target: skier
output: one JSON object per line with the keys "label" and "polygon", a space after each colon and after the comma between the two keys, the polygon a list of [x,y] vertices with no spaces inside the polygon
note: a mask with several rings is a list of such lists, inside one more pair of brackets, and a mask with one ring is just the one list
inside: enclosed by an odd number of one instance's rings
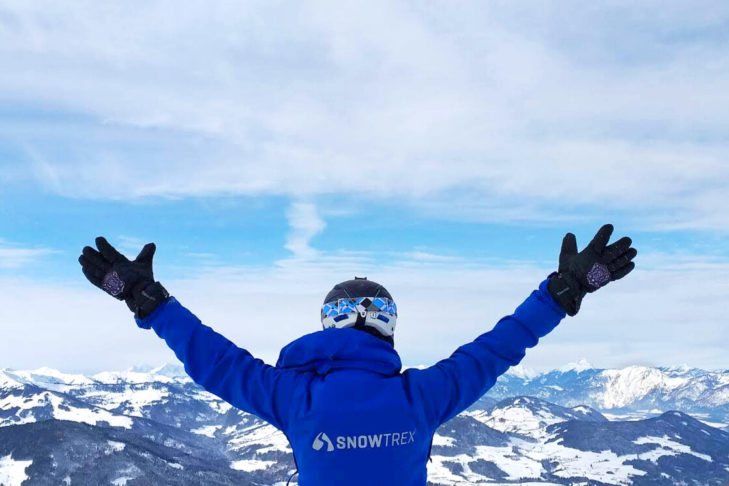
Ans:
{"label": "skier", "polygon": [[480,398],[509,367],[520,363],[527,349],[557,326],[566,314],[577,315],[583,296],[627,275],[634,267],[633,259],[637,253],[627,236],[607,246],[614,227],[605,224],[587,247],[578,253],[575,236],[569,232],[563,239],[558,268],[509,316],[502,318],[493,329],[457,349],[451,356],[426,369],[408,369],[401,373],[401,361],[393,346],[397,312],[393,299],[384,287],[372,281],[358,278],[337,284],[325,298],[321,314],[323,330],[307,334],[284,347],[275,366],[266,364],[205,325],[155,281],[152,267],[155,245],[147,243],[134,261],[128,260],[102,237],[96,239],[97,250],[85,246],[79,260],[86,278],[92,283],[129,306],[139,327],[153,330],[173,350],[194,382],[241,410],[252,413],[280,429],[290,440],[301,485],[426,485],[426,465],[436,429]]}

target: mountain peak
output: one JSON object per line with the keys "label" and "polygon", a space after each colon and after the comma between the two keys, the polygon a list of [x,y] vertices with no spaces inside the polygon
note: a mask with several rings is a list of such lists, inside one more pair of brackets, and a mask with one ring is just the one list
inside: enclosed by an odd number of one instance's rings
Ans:
{"label": "mountain peak", "polygon": [[560,368],[559,367],[559,371],[564,373],[567,372],[574,371],[578,373],[588,370],[593,368],[592,364],[587,361],[586,359],[582,358],[576,362],[572,362],[565,365]]}
{"label": "mountain peak", "polygon": [[512,367],[507,371],[507,374],[513,376],[527,380],[533,379],[540,374],[533,369],[525,366],[521,364]]}
{"label": "mountain peak", "polygon": [[34,370],[18,370],[12,371],[13,375],[26,382],[36,384],[41,384],[44,386],[50,386],[54,385],[65,386],[70,385],[74,386],[89,385],[94,381],[81,374],[74,374],[64,373],[56,369],[48,367],[41,367]]}
{"label": "mountain peak", "polygon": [[172,378],[186,378],[189,376],[182,365],[176,364],[165,363],[149,371],[153,374],[165,376]]}
{"label": "mountain peak", "polygon": [[148,364],[136,365],[131,367],[126,370],[126,373],[135,373],[152,375],[163,376],[171,378],[186,377],[188,376],[184,369],[180,364],[164,363],[157,366],[153,366]]}

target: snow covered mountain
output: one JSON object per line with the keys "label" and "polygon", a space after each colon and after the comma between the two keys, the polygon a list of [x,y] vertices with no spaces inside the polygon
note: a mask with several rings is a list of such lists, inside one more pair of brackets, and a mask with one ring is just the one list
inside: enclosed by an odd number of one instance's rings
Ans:
{"label": "snow covered mountain", "polygon": [[[725,415],[727,402],[721,400],[726,374],[696,370],[649,369],[646,375],[632,370],[596,370],[586,367],[534,375],[519,370],[500,379],[498,385],[472,408],[442,426],[434,438],[428,483],[448,486],[484,482],[493,483],[530,482],[546,484],[675,484],[683,480],[700,484],[729,484],[729,434],[680,412],[668,412],[640,420],[616,421],[617,413],[638,415],[649,399],[653,411],[661,403],[676,403],[665,397],[683,396],[683,403],[698,408],[714,419]],[[123,372],[105,372],[90,376],[67,374],[46,368],[30,371],[0,370],[0,485],[137,485],[148,484],[283,485],[295,469],[291,449],[282,433],[255,417],[239,411],[195,385],[179,366],[168,365],[157,368],[137,368]],[[506,397],[502,396],[510,390],[533,392]],[[630,386],[614,386],[613,378]],[[685,380],[679,387],[673,380]]]}
{"label": "snow covered mountain", "polygon": [[644,418],[657,415],[666,410],[680,410],[717,427],[725,427],[729,422],[729,370],[710,371],[687,367],[663,368],[632,366],[620,369],[594,369],[585,360],[547,373],[535,374],[518,367],[500,378],[486,396],[491,399],[500,399],[516,396],[534,396],[567,407],[583,404],[599,410],[611,418]]}

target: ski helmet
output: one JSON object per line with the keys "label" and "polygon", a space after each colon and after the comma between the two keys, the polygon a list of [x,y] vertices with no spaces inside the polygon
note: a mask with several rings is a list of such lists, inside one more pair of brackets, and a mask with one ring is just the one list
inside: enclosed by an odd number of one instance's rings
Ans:
{"label": "ski helmet", "polygon": [[325,297],[321,312],[321,319],[323,328],[343,328],[352,327],[366,332],[393,344],[393,338],[397,317],[397,309],[394,301],[388,291],[381,285],[364,277],[354,277],[354,279],[339,283]]}

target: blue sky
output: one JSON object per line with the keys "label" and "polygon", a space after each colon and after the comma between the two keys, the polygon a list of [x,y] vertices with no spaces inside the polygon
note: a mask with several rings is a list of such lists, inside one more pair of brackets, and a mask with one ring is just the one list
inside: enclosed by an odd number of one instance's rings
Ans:
{"label": "blue sky", "polygon": [[258,4],[145,2],[121,5],[30,3],[17,1],[0,6],[0,289],[0,367],[29,368],[49,365],[65,370],[89,371],[173,360],[164,346],[133,326],[126,309],[86,284],[75,261],[81,248],[102,233],[131,255],[149,240],[158,243],[157,277],[212,326],[270,362],[290,339],[317,329],[320,300],[335,282],[363,273],[387,285],[402,310],[396,342],[406,364],[431,363],[486,330],[521,301],[555,265],[562,235],[573,230],[582,246],[603,222],[614,222],[619,235],[630,234],[640,253],[636,273],[587,299],[583,311],[528,354],[525,365],[542,370],[584,358],[598,366],[686,364],[710,368],[729,368],[725,354],[729,259],[729,170],[726,132],[729,127],[729,7],[723,3],[625,2],[462,3],[458,5],[378,2],[365,6],[329,2],[295,5],[266,2]]}

